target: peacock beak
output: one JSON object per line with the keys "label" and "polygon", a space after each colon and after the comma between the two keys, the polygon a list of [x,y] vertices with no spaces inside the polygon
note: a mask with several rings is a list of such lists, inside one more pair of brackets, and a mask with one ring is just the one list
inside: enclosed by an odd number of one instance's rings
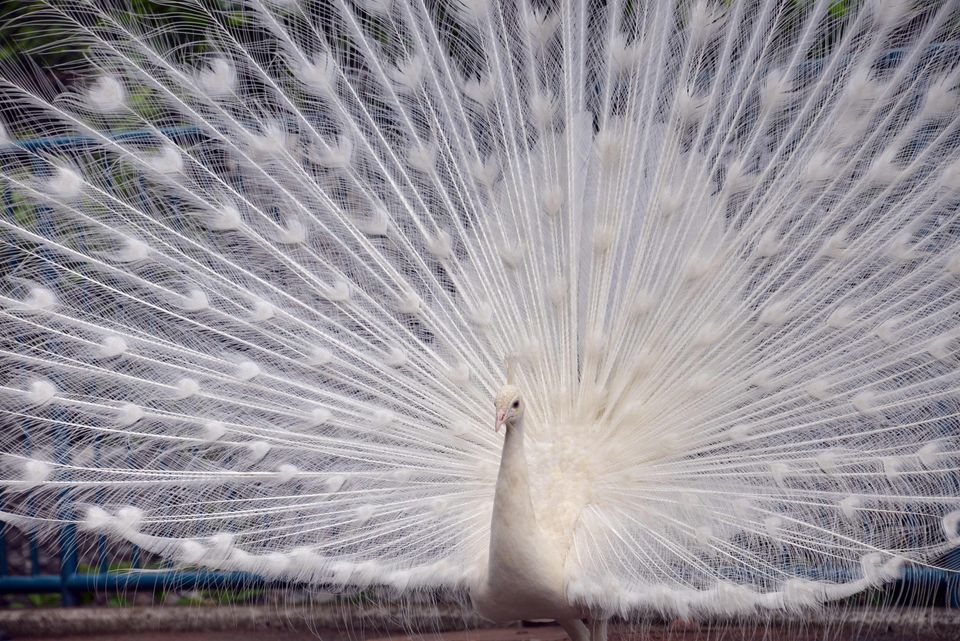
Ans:
{"label": "peacock beak", "polygon": [[506,410],[498,408],[496,412],[495,427],[495,432],[499,432],[500,427],[505,423],[506,417]]}

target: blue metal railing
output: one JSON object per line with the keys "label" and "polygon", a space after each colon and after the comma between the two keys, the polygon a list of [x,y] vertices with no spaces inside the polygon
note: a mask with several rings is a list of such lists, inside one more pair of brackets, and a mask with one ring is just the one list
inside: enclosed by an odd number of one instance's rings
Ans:
{"label": "blue metal railing", "polygon": [[[198,589],[215,590],[241,590],[267,587],[273,583],[257,575],[239,572],[220,572],[201,570],[129,570],[112,572],[102,565],[95,571],[81,571],[77,562],[78,550],[74,526],[67,526],[62,530],[59,542],[60,574],[40,574],[39,545],[34,538],[30,538],[30,574],[21,576],[9,575],[7,565],[6,527],[0,523],[0,594],[36,594],[47,593],[60,594],[63,606],[78,606],[81,593],[101,592],[125,593],[132,591],[178,591]],[[903,577],[898,583],[900,594],[933,595],[943,592],[943,598],[936,602],[954,608],[960,608],[960,573],[913,566],[905,569]],[[960,562],[960,549],[951,554]],[[931,602],[928,596],[924,604]]]}

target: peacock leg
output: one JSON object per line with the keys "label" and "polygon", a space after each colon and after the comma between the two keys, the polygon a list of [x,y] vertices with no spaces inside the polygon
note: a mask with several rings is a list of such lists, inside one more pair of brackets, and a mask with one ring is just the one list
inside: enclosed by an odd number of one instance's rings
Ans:
{"label": "peacock leg", "polygon": [[607,641],[608,617],[603,615],[602,615],[588,619],[590,639],[590,641]]}
{"label": "peacock leg", "polygon": [[565,630],[572,641],[591,641],[591,637],[590,632],[585,624],[581,620],[575,619],[568,619],[566,620],[559,620],[558,622]]}

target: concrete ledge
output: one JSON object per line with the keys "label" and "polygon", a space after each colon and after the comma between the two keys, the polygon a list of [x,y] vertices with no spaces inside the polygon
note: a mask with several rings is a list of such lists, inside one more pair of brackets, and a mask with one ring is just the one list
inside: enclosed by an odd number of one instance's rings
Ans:
{"label": "concrete ledge", "polygon": [[0,611],[0,630],[13,638],[145,633],[152,632],[176,633],[206,631],[274,631],[363,630],[362,637],[371,637],[415,629],[432,630],[459,629],[483,627],[483,622],[474,616],[465,615],[457,607],[417,608],[416,612],[395,607],[363,607],[327,604],[320,606],[284,607],[278,606],[169,606],[100,608],[96,607],[29,609]]}
{"label": "concrete ledge", "polygon": [[[179,640],[182,634],[217,631],[243,634],[243,638],[307,638],[317,633],[325,639],[371,639],[389,637],[398,641],[422,637],[443,641],[524,641],[519,627],[490,629],[490,625],[454,606],[430,608],[402,609],[398,607],[324,604],[298,607],[262,606],[163,606],[151,607],[34,609],[0,611],[0,629],[12,638],[121,635],[160,633]],[[830,639],[910,639],[914,641],[957,641],[960,637],[960,610],[940,609],[890,609],[850,608],[825,610],[805,617],[781,616],[761,621],[734,621],[642,623],[635,628],[614,625],[612,637],[644,639],[718,639],[718,629],[742,630],[744,638],[761,638],[770,640],[820,638],[814,631],[828,629]],[[559,628],[529,628],[538,641],[562,641],[566,637]],[[473,632],[443,634],[442,630],[469,630]]]}

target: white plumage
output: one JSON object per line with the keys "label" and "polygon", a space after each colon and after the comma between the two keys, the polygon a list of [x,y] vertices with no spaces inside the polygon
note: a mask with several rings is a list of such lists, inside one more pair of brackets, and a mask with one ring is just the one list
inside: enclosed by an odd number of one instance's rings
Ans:
{"label": "white plumage", "polygon": [[[127,18],[107,7],[55,0],[28,17],[89,48],[90,78],[58,96],[11,61],[4,62],[2,176],[9,206],[0,217],[0,389],[2,476],[9,499],[0,518],[46,532],[66,522],[137,545],[173,561],[315,583],[469,594],[490,617],[592,617],[599,636],[610,613],[751,614],[815,605],[897,577],[906,561],[930,562],[958,541],[958,366],[960,286],[960,13],[955,2],[736,1],[620,2],[514,0],[331,2],[246,0],[232,12],[185,1],[183,23]],[[525,408],[506,449],[489,424],[508,363]],[[17,143],[25,138],[70,138],[74,147]],[[586,627],[567,621],[572,637],[586,638]]]}

